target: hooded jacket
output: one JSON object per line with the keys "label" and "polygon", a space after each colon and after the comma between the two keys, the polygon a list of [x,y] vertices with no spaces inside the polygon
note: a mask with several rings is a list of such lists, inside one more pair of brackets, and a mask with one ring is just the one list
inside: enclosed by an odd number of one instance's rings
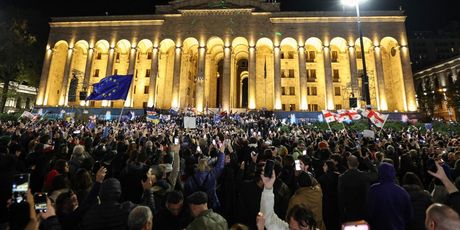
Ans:
{"label": "hooded jacket", "polygon": [[396,173],[392,164],[386,163],[382,163],[379,167],[379,183],[372,185],[369,191],[367,200],[368,218],[371,229],[376,230],[383,229],[387,230],[394,229],[405,229],[406,224],[411,220],[412,214],[412,207],[410,197],[406,190],[405,190],[394,182]]}

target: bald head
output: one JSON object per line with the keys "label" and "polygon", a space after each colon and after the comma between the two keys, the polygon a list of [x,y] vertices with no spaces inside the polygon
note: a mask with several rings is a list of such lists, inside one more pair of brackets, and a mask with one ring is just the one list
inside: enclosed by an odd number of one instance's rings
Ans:
{"label": "bald head", "polygon": [[425,224],[427,230],[447,230],[452,229],[452,226],[460,226],[460,218],[458,214],[453,209],[448,206],[439,203],[435,203],[430,206],[426,211],[426,215]]}
{"label": "bald head", "polygon": [[355,169],[359,166],[359,162],[357,157],[353,155],[352,155],[348,157],[347,160],[348,167],[351,169]]}

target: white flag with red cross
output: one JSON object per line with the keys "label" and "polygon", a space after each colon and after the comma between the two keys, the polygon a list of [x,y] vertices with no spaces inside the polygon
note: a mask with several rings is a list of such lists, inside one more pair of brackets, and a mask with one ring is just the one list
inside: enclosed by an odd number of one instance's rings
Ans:
{"label": "white flag with red cross", "polygon": [[384,124],[388,118],[389,115],[381,114],[373,110],[364,110],[362,113],[362,115],[366,117],[375,125],[380,128],[382,128]]}
{"label": "white flag with red cross", "polygon": [[328,123],[336,121],[336,116],[337,116],[336,114],[331,112],[327,110],[324,110],[322,111],[325,121]]}

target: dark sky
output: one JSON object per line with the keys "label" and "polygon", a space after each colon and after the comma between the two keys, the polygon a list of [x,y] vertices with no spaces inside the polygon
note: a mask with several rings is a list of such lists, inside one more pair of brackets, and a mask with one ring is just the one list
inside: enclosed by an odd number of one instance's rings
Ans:
{"label": "dark sky", "polygon": [[[46,42],[48,33],[48,27],[47,23],[51,17],[58,16],[80,16],[103,15],[107,12],[111,15],[150,14],[154,13],[154,5],[167,3],[169,0],[127,0],[123,1],[105,0],[74,0],[70,1],[60,0],[0,0],[0,7],[7,5],[13,5],[19,8],[27,9],[30,14],[30,26],[33,33],[37,34],[41,41]],[[456,12],[454,0],[367,0],[367,2],[362,4],[362,10],[398,10],[400,5],[405,11],[408,17],[407,22],[408,31],[421,30],[435,30],[441,28],[449,21],[460,21],[460,13]],[[278,0],[281,4],[282,10],[297,11],[336,10],[343,10],[339,0]]]}

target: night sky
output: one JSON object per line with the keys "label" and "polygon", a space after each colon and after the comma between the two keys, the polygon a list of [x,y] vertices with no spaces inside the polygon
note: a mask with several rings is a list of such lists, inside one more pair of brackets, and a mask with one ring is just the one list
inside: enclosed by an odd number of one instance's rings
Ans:
{"label": "night sky", "polygon": [[[0,8],[8,5],[12,5],[19,8],[25,9],[30,19],[29,22],[32,33],[36,34],[39,39],[39,42],[45,44],[48,36],[48,24],[50,17],[65,16],[88,16],[103,15],[107,12],[112,15],[151,14],[154,12],[154,5],[165,4],[169,0],[130,0],[124,1],[102,0],[74,0],[70,1],[60,0],[0,0]],[[456,12],[454,5],[454,0],[369,0],[361,5],[362,10],[398,10],[400,5],[408,16],[407,23],[408,31],[423,30],[435,30],[441,28],[449,21],[460,21],[460,13]],[[281,4],[282,10],[295,11],[338,10],[343,10],[339,0],[278,0]]]}

